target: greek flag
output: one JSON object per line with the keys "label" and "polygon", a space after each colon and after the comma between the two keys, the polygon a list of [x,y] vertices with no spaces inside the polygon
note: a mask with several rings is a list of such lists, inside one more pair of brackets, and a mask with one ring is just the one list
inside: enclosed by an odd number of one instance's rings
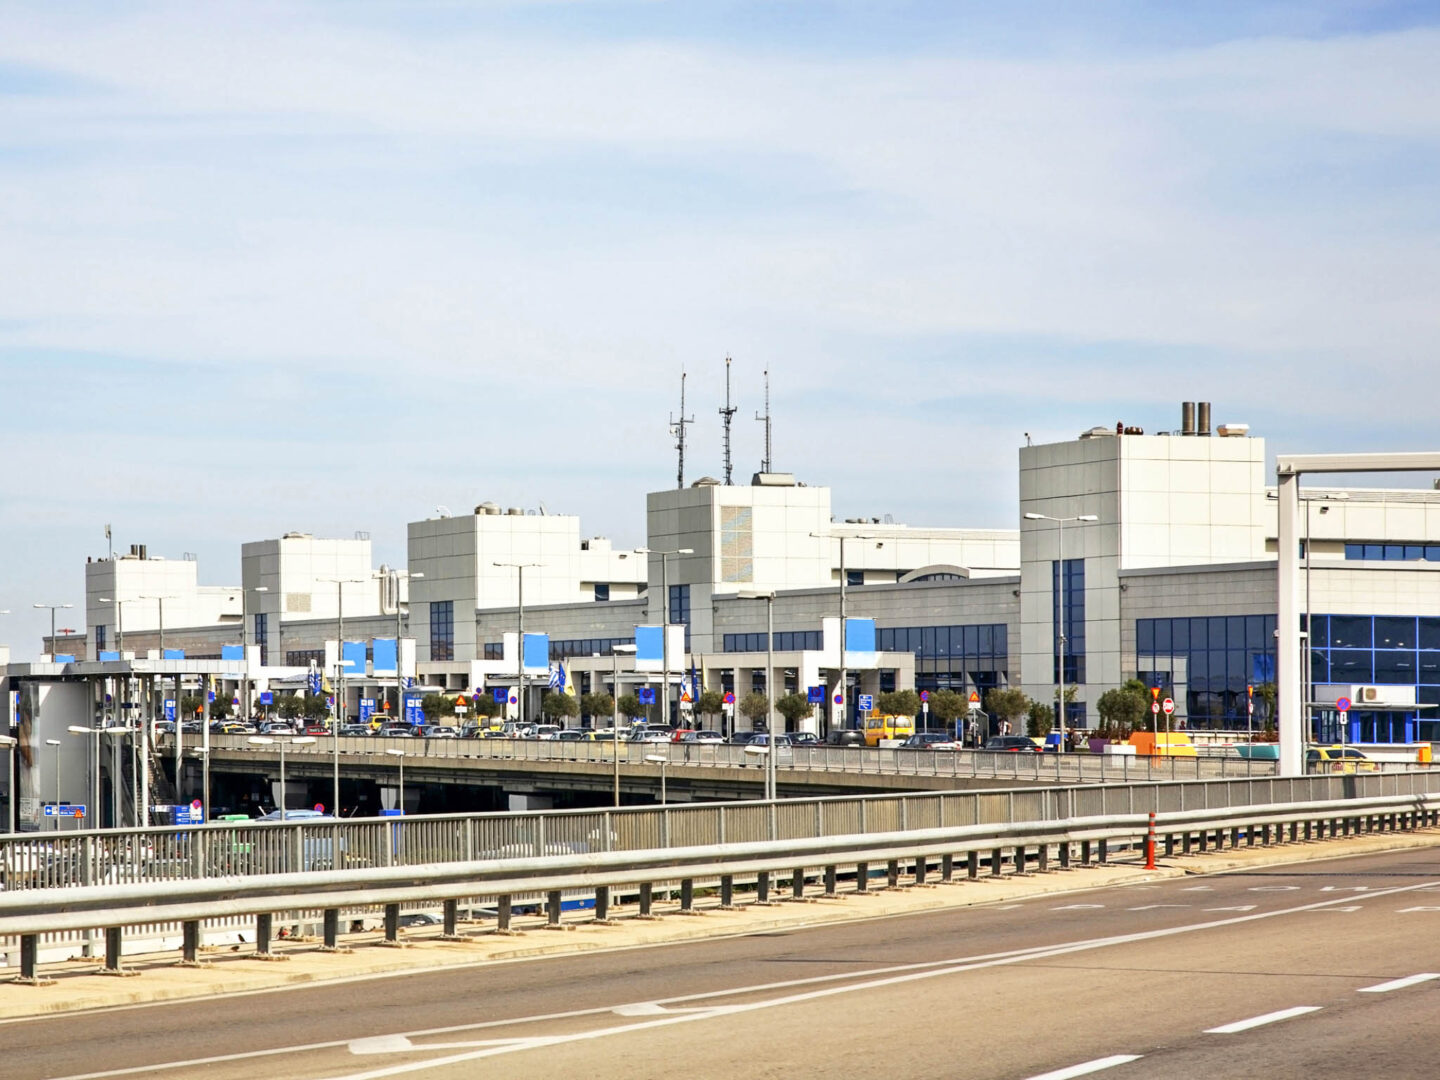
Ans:
{"label": "greek flag", "polygon": [[565,683],[564,675],[560,665],[555,663],[550,665],[548,685],[550,689],[563,690]]}

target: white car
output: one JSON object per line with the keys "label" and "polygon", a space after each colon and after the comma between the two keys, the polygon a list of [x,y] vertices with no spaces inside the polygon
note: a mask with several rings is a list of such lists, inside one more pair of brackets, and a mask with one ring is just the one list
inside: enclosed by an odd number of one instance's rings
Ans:
{"label": "white car", "polygon": [[435,738],[458,739],[460,736],[460,730],[452,726],[430,726],[425,729],[425,737],[430,738]]}
{"label": "white car", "polygon": [[553,741],[557,739],[562,729],[560,725],[544,724],[536,726],[529,737],[540,740]]}

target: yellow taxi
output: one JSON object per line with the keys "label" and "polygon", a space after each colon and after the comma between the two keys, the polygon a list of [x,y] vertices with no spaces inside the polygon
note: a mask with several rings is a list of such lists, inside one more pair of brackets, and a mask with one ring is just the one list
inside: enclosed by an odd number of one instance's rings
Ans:
{"label": "yellow taxi", "polygon": [[1306,756],[1307,772],[1316,773],[1349,773],[1378,771],[1378,765],[1375,761],[1368,759],[1364,753],[1352,747],[1336,745],[1309,749]]}

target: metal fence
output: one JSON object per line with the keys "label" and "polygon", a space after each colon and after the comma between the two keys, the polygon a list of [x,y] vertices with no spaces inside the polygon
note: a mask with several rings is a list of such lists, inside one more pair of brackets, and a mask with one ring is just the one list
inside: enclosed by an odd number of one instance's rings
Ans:
{"label": "metal fence", "polygon": [[1414,772],[945,792],[587,810],[501,813],[254,824],[236,823],[9,836],[0,841],[0,885],[6,891],[262,876],[299,872],[397,867],[807,839],[977,826],[1056,822],[1115,815],[1232,809],[1254,806],[1440,793],[1440,774]]}
{"label": "metal fence", "polygon": [[[1155,757],[1077,753],[1000,753],[968,750],[942,751],[819,745],[780,748],[775,765],[782,772],[836,773],[1074,783],[1092,783],[1272,776],[1277,772],[1277,761],[1244,759],[1235,753],[1189,757]],[[370,756],[379,765],[395,769],[396,759],[384,755],[386,749],[404,749],[407,767],[459,761],[614,764],[617,747],[613,742],[567,742],[547,740],[344,737],[319,736],[316,743],[286,748],[286,760],[304,761],[333,756],[337,749],[342,757]],[[668,766],[706,768],[764,768],[764,755],[748,753],[743,745],[621,742],[618,747],[621,764],[644,765],[646,756],[665,756]],[[251,745],[244,736],[211,736],[211,750],[252,752],[274,758],[276,749]],[[1384,765],[1385,771],[1405,771],[1405,765]],[[171,747],[169,736],[161,738],[162,749]]]}

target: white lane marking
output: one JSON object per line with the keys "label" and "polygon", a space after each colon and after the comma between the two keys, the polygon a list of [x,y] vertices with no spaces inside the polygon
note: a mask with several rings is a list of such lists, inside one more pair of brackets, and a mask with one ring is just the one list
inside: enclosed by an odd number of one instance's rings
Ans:
{"label": "white lane marking", "polygon": [[1382,993],[1406,988],[1415,985],[1440,978],[1440,973],[1422,973],[1362,988],[1357,992],[1374,993]]}
{"label": "white lane marking", "polygon": [[1203,891],[1213,891],[1213,887],[1204,885],[1187,887],[1178,891],[1194,892]]}
{"label": "white lane marking", "polygon": [[1096,909],[1102,909],[1107,905],[1101,904],[1088,904],[1082,903],[1080,904],[1073,904],[1054,907],[1050,910],[1057,911],[1083,910]]}
{"label": "white lane marking", "polygon": [[615,1014],[623,1016],[663,1015],[670,1011],[655,1002],[646,1002],[619,1006],[612,1010]]}
{"label": "white lane marking", "polygon": [[1351,905],[1324,909],[1320,913],[1351,913],[1364,910],[1363,906],[1359,905]]}
{"label": "white lane marking", "polygon": [[1399,909],[1398,913],[1429,912],[1440,911],[1440,906],[1418,906]]}
{"label": "white lane marking", "polygon": [[1285,885],[1278,885],[1274,886],[1268,886],[1250,887],[1248,891],[1265,892],[1300,891],[1301,886]]}
{"label": "white lane marking", "polygon": [[1229,1034],[1241,1032],[1265,1025],[1281,1021],[1320,1010],[1319,1006],[1297,1006],[1206,1030],[1207,1034]]}
{"label": "white lane marking", "polygon": [[[1303,904],[1294,908],[1270,910],[1219,920],[1076,942],[1060,946],[1034,946],[1002,953],[898,965],[861,972],[847,972],[702,992],[662,1000],[670,1005],[831,982],[842,979],[945,967],[943,974],[1045,958],[1049,956],[1162,938],[1187,932],[1228,927],[1291,914],[1325,910],[1339,903],[1339,899]],[[296,1054],[347,1046],[351,1040],[327,1041],[159,1063],[59,1077],[52,1080],[97,1080],[183,1069],[193,1070],[198,1066],[288,1054]],[[407,1032],[410,1038],[585,1017],[613,1013],[616,1006],[599,1007],[499,1019]],[[1395,888],[1373,894],[1374,898],[1426,890],[1440,892],[1440,881]],[[737,1006],[729,1011],[743,1011],[747,1006]],[[678,1019],[695,1018],[693,1013]],[[429,1064],[448,1064],[446,1060]],[[871,985],[859,984],[856,990]]]}
{"label": "white lane marking", "polygon": [[409,1038],[403,1035],[386,1035],[354,1040],[348,1044],[348,1048],[352,1054],[359,1055],[385,1053],[402,1052],[414,1049],[414,1045]]}
{"label": "white lane marking", "polygon": [[1030,1078],[1030,1080],[1071,1080],[1076,1077],[1084,1076],[1139,1059],[1143,1055],[1114,1055],[1109,1057],[1094,1060],[1066,1068],[1049,1072]]}
{"label": "white lane marking", "polygon": [[1127,910],[1132,912],[1150,910],[1164,908],[1188,908],[1192,906],[1188,904],[1152,904],[1128,908]]}
{"label": "white lane marking", "polygon": [[1324,886],[1319,890],[1323,893],[1334,892],[1368,892],[1372,890],[1370,886]]}
{"label": "white lane marking", "polygon": [[1225,911],[1240,911],[1242,912],[1254,910],[1257,905],[1239,905],[1235,906],[1228,906],[1203,909],[1208,912]]}

